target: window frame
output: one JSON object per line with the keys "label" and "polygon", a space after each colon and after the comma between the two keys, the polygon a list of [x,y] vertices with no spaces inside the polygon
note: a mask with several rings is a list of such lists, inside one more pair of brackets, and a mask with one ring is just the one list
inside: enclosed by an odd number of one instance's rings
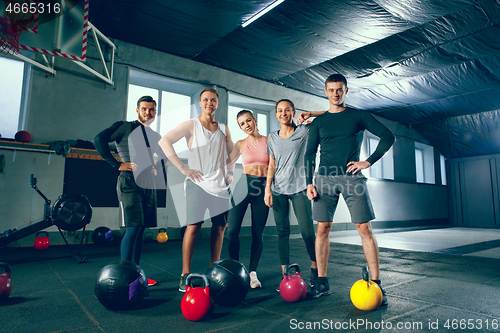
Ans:
{"label": "window frame", "polygon": [[[367,171],[362,170],[363,174],[367,177],[373,179],[394,180],[394,164],[393,147],[391,147],[387,153],[378,161],[374,165],[369,167]],[[368,131],[365,131],[365,135],[362,146],[360,159],[367,159],[373,152],[380,141],[380,138]],[[378,170],[380,177],[376,177],[379,175],[373,175],[373,170]],[[372,147],[371,141],[377,141],[375,147]]]}
{"label": "window frame", "polygon": [[441,153],[440,155],[440,167],[441,181],[441,185],[446,186],[447,186],[447,182],[446,165],[446,159]]}
{"label": "window frame", "polygon": [[[128,116],[129,95],[130,85],[134,85],[156,90],[158,91],[157,106],[157,113],[154,127],[151,128],[163,136],[167,133],[161,133],[163,97],[163,92],[171,93],[186,96],[190,98],[189,116],[188,120],[198,116],[197,103],[199,97],[199,93],[206,87],[200,84],[176,79],[135,69],[129,69],[129,73],[127,85],[127,110],[125,110],[125,116]],[[185,159],[188,157],[187,142],[182,144],[177,143],[173,146],[177,148],[177,154],[180,158]],[[179,146],[183,148],[183,150],[179,150]]]}
{"label": "window frame", "polygon": [[[23,64],[23,76],[21,85],[21,89],[17,127],[13,135],[19,131],[26,130],[27,107],[28,103],[29,91],[31,79],[32,69],[32,65],[25,61],[19,60],[18,58],[0,53],[0,57],[11,61],[22,62]],[[28,57],[30,53],[25,51],[21,51],[21,54]],[[2,138],[9,138],[4,135],[2,135]]]}
{"label": "window frame", "polygon": [[[265,132],[261,125],[262,121],[258,122],[259,133],[265,136],[269,136],[271,125],[271,111],[275,109],[275,103],[252,97],[242,95],[232,92],[228,92],[228,119],[226,124],[229,128],[234,142],[236,142],[235,137],[240,137],[240,135],[235,135],[234,130],[237,127],[237,131],[241,131],[235,118],[229,117],[230,108],[234,108],[242,110],[245,109],[252,111],[255,117],[263,116],[266,117]],[[241,164],[241,156],[236,162],[236,164]]]}
{"label": "window frame", "polygon": [[[420,142],[415,142],[415,163],[416,181],[417,183],[432,184],[436,184],[435,174],[434,151],[434,147]],[[423,175],[423,180],[421,181],[418,176],[419,172],[417,162],[417,151],[422,154],[422,168],[421,172]]]}

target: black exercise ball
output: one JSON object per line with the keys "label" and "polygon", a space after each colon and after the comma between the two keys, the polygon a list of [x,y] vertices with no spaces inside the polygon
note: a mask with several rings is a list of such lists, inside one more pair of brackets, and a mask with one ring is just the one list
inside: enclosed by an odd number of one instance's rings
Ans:
{"label": "black exercise ball", "polygon": [[128,310],[137,306],[143,299],[147,290],[147,279],[145,274],[141,267],[134,263],[124,260],[119,260],[108,265],[101,269],[98,274],[95,286],[95,295],[101,304],[108,309],[113,310]]}
{"label": "black exercise ball", "polygon": [[214,262],[210,265],[205,274],[210,280],[210,294],[217,305],[228,307],[236,307],[246,296],[250,287],[250,276],[244,265],[237,261],[230,259],[225,259]]}
{"label": "black exercise ball", "polygon": [[92,235],[92,239],[93,243],[97,245],[104,246],[110,244],[113,240],[113,231],[106,227],[98,227],[93,231]]}

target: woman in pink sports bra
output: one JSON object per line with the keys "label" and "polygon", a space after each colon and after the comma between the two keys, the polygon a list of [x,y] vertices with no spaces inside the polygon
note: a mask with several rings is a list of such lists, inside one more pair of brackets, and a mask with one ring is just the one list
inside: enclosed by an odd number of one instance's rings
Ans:
{"label": "woman in pink sports bra", "polygon": [[[241,154],[242,158],[243,173],[235,187],[233,193],[234,206],[228,213],[228,229],[227,237],[229,242],[228,247],[230,258],[239,261],[239,234],[244,216],[249,204],[251,211],[251,226],[252,238],[250,262],[249,270],[251,279],[250,284],[251,288],[260,288],[261,284],[257,277],[256,272],[257,267],[263,248],[263,233],[267,220],[269,209],[264,202],[264,198],[267,170],[269,162],[269,156],[267,153],[267,137],[262,136],[257,129],[257,122],[251,110],[242,110],[237,115],[237,120],[241,130],[248,134],[247,138],[237,141],[230,155],[229,159],[234,163]],[[228,182],[232,182],[232,172],[229,172],[230,178]]]}

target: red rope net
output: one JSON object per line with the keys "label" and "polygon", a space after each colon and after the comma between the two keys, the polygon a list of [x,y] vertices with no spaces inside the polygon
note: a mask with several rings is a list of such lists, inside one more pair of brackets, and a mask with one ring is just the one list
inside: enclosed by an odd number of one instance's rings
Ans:
{"label": "red rope net", "polygon": [[21,33],[22,32],[15,27],[16,26],[11,24],[10,20],[2,17],[0,17],[0,52],[7,54],[19,54],[19,38]]}
{"label": "red rope net", "polygon": [[[27,25],[33,21],[34,14],[24,8],[23,5],[29,4],[30,1],[19,0],[15,1],[4,1],[6,5],[5,10],[5,17],[0,17],[0,52],[7,54],[19,54],[19,39],[22,32]],[[10,7],[7,7],[10,3]],[[8,8],[9,8],[9,11],[6,10]],[[12,5],[16,4],[16,6]]]}

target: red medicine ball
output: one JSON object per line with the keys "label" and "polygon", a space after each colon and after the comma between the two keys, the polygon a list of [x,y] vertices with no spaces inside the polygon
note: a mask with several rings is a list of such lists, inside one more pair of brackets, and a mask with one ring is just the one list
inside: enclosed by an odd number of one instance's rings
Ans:
{"label": "red medicine ball", "polygon": [[15,135],[15,140],[19,142],[30,142],[31,138],[31,136],[29,132],[25,131],[18,131]]}

